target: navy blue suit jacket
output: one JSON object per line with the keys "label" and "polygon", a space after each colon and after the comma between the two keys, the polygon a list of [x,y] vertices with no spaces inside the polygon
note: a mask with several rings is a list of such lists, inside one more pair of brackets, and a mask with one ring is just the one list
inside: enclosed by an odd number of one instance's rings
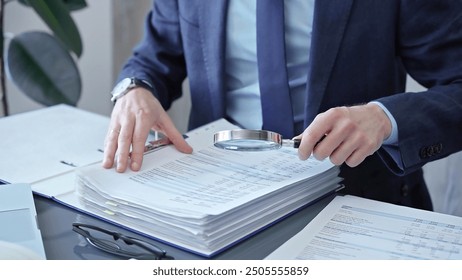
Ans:
{"label": "navy blue suit jacket", "polygon": [[[374,100],[382,102],[395,117],[399,130],[399,148],[404,166],[404,171],[397,168],[395,163],[382,148],[356,168],[342,167],[346,192],[365,197],[422,208],[431,209],[431,203],[422,175],[421,166],[427,162],[446,156],[462,148],[462,2],[453,0],[421,0],[417,1],[379,0],[316,0],[315,5],[310,61],[307,69],[308,79],[305,108],[305,127],[309,124],[317,114],[333,107],[359,104]],[[155,95],[166,109],[182,94],[181,85],[185,77],[189,79],[192,105],[188,127],[193,128],[226,116],[224,68],[227,0],[155,0],[153,9],[147,16],[145,37],[136,48],[121,73],[119,78],[134,76],[150,81],[155,87]],[[405,93],[406,72],[429,90],[417,93]]]}

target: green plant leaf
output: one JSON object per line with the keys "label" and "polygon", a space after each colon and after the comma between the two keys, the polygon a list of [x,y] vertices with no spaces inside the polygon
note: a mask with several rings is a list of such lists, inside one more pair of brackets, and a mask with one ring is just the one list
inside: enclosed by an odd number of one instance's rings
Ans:
{"label": "green plant leaf", "polygon": [[26,0],[26,1],[44,21],[53,32],[66,46],[69,50],[73,52],[79,57],[81,56],[83,47],[80,34],[77,27],[70,14],[70,12],[62,0]]}
{"label": "green plant leaf", "polygon": [[39,103],[48,106],[64,103],[75,106],[80,98],[81,90],[81,81],[79,72],[74,60],[61,42],[48,33],[35,31],[36,32],[25,32],[13,38],[9,45],[6,58],[6,65],[11,80],[29,97]]}
{"label": "green plant leaf", "polygon": [[29,1],[27,0],[18,0],[19,3],[23,5],[31,7],[30,6]]}
{"label": "green plant leaf", "polygon": [[74,11],[82,9],[88,6],[85,0],[63,0],[65,4],[69,11]]}
{"label": "green plant leaf", "polygon": [[[82,9],[88,6],[85,0],[62,0],[66,6],[69,11],[74,11]],[[29,0],[18,0],[18,2],[26,6],[29,6],[30,8]]]}

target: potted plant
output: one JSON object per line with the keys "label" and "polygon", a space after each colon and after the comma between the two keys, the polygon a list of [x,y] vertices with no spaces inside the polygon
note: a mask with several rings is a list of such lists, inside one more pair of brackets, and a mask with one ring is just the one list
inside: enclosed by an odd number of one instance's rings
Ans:
{"label": "potted plant", "polygon": [[[21,91],[33,100],[43,105],[48,106],[63,103],[75,106],[80,98],[81,90],[81,80],[79,71],[75,61],[81,56],[83,48],[79,31],[71,15],[72,11],[79,10],[87,6],[86,0],[18,0],[21,4],[34,10],[51,30],[52,34],[42,31],[29,31],[16,35],[11,38],[6,38],[3,27],[4,9],[5,5],[15,0],[0,0],[0,28],[1,32],[0,41],[0,52],[1,64],[0,68],[1,100],[4,116],[9,114],[5,81],[7,72],[8,76]],[[5,53],[5,45],[7,45]]]}

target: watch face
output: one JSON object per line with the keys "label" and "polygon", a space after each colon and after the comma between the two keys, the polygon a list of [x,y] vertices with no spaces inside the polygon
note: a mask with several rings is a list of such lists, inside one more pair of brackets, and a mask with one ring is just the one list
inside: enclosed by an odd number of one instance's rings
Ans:
{"label": "watch face", "polygon": [[128,89],[131,84],[131,78],[126,78],[122,80],[116,85],[116,86],[112,92],[113,97],[114,96],[117,96],[121,94]]}

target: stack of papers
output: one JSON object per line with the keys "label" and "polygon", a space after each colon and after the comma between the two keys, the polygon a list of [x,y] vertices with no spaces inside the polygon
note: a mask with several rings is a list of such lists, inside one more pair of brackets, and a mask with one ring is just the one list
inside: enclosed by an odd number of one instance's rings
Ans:
{"label": "stack of papers", "polygon": [[337,177],[340,170],[329,161],[318,161],[312,158],[306,161],[300,161],[295,148],[282,148],[278,150],[259,152],[242,152],[222,150],[213,146],[213,134],[218,131],[238,128],[223,119],[189,132],[187,140],[194,150],[193,154],[181,154],[172,145],[145,155],[142,170],[135,172],[118,173],[113,169],[103,169],[99,163],[77,169],[77,189],[79,200],[84,210],[140,233],[204,256],[212,256],[245,238],[320,198],[338,189],[341,178]]}

